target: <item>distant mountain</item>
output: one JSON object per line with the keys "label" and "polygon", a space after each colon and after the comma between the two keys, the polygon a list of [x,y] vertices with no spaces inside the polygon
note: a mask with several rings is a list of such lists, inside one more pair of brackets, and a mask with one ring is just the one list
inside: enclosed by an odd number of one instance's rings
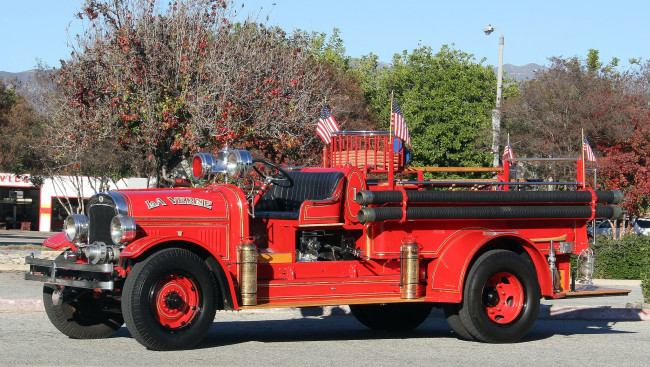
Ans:
{"label": "distant mountain", "polygon": [[[514,79],[521,82],[537,78],[536,73],[538,72],[546,70],[546,67],[534,63],[530,63],[522,66],[517,66],[510,64],[503,64],[504,78],[509,78]],[[495,73],[497,69],[495,66]]]}
{"label": "distant mountain", "polygon": [[45,107],[40,98],[43,94],[43,86],[37,82],[36,77],[40,70],[31,70],[27,71],[15,73],[0,71],[0,80],[4,81],[5,85],[12,87],[21,95],[25,97],[27,101],[35,111],[42,113]]}
{"label": "distant mountain", "polygon": [[[522,66],[518,66],[510,64],[503,64],[504,76],[506,78],[511,78],[520,81],[525,81],[537,78],[536,77],[536,72],[547,69],[545,67],[534,63],[530,63]],[[0,71],[0,79],[4,79],[6,83],[12,84],[12,80],[17,80],[22,87],[22,88],[31,89],[31,85],[34,84],[36,74],[39,70],[29,70],[27,71],[15,73]],[[379,63],[380,67],[385,66],[390,67],[389,63],[380,62]],[[496,67],[494,69],[496,73]]]}
{"label": "distant mountain", "polygon": [[29,71],[19,72],[16,73],[0,71],[0,79],[4,79],[6,83],[11,83],[12,80],[18,80],[20,83],[25,84],[30,83],[34,81],[37,70],[27,70]]}

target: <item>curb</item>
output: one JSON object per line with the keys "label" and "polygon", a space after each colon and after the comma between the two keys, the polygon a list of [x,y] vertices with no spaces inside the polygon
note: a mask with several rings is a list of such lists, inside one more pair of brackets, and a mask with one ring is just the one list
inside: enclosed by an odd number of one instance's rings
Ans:
{"label": "curb", "polygon": [[28,271],[29,269],[29,265],[7,264],[0,264],[0,272],[24,271]]}
{"label": "curb", "polygon": [[[618,321],[650,321],[650,309],[621,308],[601,307],[551,307],[541,309],[538,315],[538,320],[595,320]],[[229,312],[235,312],[252,315],[262,313],[273,313],[294,314],[300,317],[312,317],[347,316],[351,314],[349,306],[345,305],[341,306],[308,307],[302,308],[277,308],[234,311],[217,311],[222,313]],[[0,298],[0,312],[13,312],[17,313],[36,312],[44,312],[43,300],[12,299],[6,300]],[[429,317],[444,318],[444,313],[440,310],[434,309]]]}
{"label": "curb", "polygon": [[640,280],[633,280],[601,279],[592,279],[592,281],[594,285],[606,286],[641,286],[642,281]]}
{"label": "curb", "polygon": [[624,308],[601,307],[552,307],[548,309],[541,309],[537,319],[548,320],[598,320],[621,321],[650,321],[650,309]]}
{"label": "curb", "polygon": [[29,265],[24,265],[24,257],[33,254],[42,258],[55,259],[62,251],[38,250],[4,250],[0,248],[0,257],[5,257],[0,264],[0,272],[22,271],[25,272],[29,270]]}

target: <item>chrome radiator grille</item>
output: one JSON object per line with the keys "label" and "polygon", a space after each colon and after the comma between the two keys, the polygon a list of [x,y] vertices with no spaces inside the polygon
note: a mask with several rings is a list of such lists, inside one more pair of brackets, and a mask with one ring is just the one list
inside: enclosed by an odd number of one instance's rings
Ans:
{"label": "chrome radiator grille", "polygon": [[113,202],[107,203],[97,203],[88,207],[89,229],[89,243],[91,244],[97,241],[106,243],[107,244],[111,244],[110,229],[110,224],[112,219],[116,214],[116,210]]}

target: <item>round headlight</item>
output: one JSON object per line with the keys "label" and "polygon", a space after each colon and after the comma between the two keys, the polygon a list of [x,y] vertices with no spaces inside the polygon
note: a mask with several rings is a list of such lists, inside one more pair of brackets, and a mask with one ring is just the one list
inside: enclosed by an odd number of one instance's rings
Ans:
{"label": "round headlight", "polygon": [[216,158],[212,154],[206,153],[198,153],[193,157],[192,166],[192,172],[195,179],[200,180],[206,180],[213,172],[217,164]]}
{"label": "round headlight", "polygon": [[110,228],[111,239],[115,245],[123,245],[131,241],[135,238],[136,232],[136,225],[134,220],[132,217],[125,215],[119,215],[114,217],[111,221]]}
{"label": "round headlight", "polygon": [[64,222],[64,229],[67,239],[71,242],[87,242],[88,236],[88,217],[82,214],[74,214],[67,217]]}
{"label": "round headlight", "polygon": [[226,171],[228,175],[233,178],[236,178],[240,176],[244,177],[248,175],[252,167],[252,158],[249,152],[245,150],[234,150],[229,152],[226,162]]}

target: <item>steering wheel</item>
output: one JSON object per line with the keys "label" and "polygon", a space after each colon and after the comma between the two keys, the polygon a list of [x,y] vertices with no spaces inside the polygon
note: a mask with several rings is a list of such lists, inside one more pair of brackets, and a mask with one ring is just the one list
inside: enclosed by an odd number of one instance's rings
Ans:
{"label": "steering wheel", "polygon": [[[293,187],[294,183],[293,178],[283,169],[277,165],[266,160],[257,158],[252,160],[253,166],[253,170],[262,177],[268,180],[271,180],[272,183],[280,187],[287,188]],[[275,174],[267,174],[263,173],[254,163],[262,163],[265,167],[265,172],[271,171],[271,173],[275,173],[272,171],[276,171],[280,175]]]}

